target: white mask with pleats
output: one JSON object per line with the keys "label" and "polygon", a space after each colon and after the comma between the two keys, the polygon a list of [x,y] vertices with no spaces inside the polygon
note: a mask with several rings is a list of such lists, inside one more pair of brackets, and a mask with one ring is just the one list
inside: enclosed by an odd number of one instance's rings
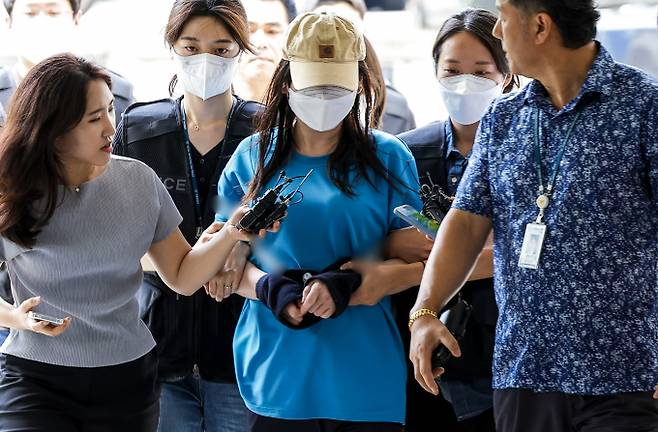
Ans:
{"label": "white mask with pleats", "polygon": [[239,56],[231,58],[226,58],[211,54],[205,53],[188,56],[177,55],[174,51],[173,55],[176,66],[177,76],[184,90],[197,96],[204,101],[218,95],[226,92],[230,87],[234,77],[238,69],[238,62]]}
{"label": "white mask with pleats", "polygon": [[468,74],[453,76],[439,79],[439,88],[442,98],[452,120],[462,125],[470,125],[480,121],[486,110],[493,100],[502,93],[502,85],[490,79]]}
{"label": "white mask with pleats", "polygon": [[300,121],[316,131],[323,132],[331,130],[335,128],[342,122],[352,109],[358,92],[334,86],[319,86],[297,91],[290,88],[288,94],[288,101],[290,107]]}

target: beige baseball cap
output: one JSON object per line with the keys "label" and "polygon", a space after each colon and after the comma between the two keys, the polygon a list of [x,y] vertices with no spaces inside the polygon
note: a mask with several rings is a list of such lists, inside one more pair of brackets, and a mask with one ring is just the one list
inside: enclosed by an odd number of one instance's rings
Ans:
{"label": "beige baseball cap", "polygon": [[290,24],[286,38],[286,44],[283,50],[283,59],[289,61],[293,86],[298,90],[316,86],[327,85],[339,86],[353,91],[357,90],[359,82],[359,61],[364,61],[366,54],[366,47],[362,33],[354,27],[350,21],[333,14],[311,12],[300,15]]}

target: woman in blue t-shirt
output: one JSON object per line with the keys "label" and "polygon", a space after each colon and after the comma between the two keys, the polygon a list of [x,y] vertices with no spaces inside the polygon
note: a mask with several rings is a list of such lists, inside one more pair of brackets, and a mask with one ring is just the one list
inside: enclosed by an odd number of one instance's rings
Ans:
{"label": "woman in blue t-shirt", "polygon": [[[290,26],[282,62],[278,67],[269,90],[266,109],[261,118],[257,134],[242,142],[225,168],[217,188],[223,204],[249,202],[277,184],[281,171],[294,180],[285,193],[296,190],[302,177],[313,170],[295,197],[276,238],[267,238],[253,246],[253,256],[238,291],[248,297],[236,330],[234,346],[238,384],[250,412],[250,431],[298,431],[353,430],[402,431],[405,401],[405,363],[403,349],[387,297],[372,306],[346,307],[345,299],[335,294],[346,286],[335,281],[345,274],[334,271],[342,259],[367,255],[377,249],[389,232],[404,225],[392,212],[401,204],[421,205],[416,192],[418,179],[412,153],[395,137],[369,128],[373,97],[368,70],[364,63],[365,47],[361,33],[349,22],[334,15],[310,13],[298,17]],[[259,301],[264,286],[279,289],[286,279],[288,293],[295,291],[294,269],[310,273],[296,279],[297,293],[281,303]],[[224,219],[228,211],[222,208],[217,218]],[[311,326],[302,325],[310,319],[316,322]]]}

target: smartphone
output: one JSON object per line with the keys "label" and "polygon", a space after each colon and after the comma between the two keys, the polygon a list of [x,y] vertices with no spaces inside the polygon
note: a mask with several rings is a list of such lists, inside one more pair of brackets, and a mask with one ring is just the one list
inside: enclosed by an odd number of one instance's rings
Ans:
{"label": "smartphone", "polygon": [[55,326],[59,326],[64,324],[64,319],[52,317],[44,314],[36,313],[32,311],[28,311],[28,317],[31,319],[38,321],[43,321]]}
{"label": "smartphone", "polygon": [[402,205],[394,209],[394,214],[395,214],[419,230],[426,235],[433,239],[435,239],[440,224],[436,221],[427,217],[410,205]]}

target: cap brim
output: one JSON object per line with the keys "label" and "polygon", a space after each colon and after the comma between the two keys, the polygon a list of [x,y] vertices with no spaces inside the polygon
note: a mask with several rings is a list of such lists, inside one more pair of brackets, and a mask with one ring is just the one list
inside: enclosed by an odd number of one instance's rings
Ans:
{"label": "cap brim", "polygon": [[358,62],[342,63],[316,62],[308,62],[290,61],[290,69],[292,82],[295,89],[300,90],[311,87],[327,85],[338,86],[354,91],[358,89]]}

